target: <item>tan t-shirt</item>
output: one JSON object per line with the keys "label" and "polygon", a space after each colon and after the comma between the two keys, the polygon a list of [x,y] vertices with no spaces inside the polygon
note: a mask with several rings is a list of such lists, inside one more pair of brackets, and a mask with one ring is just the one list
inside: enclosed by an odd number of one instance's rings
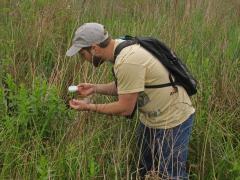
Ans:
{"label": "tan t-shirt", "polygon": [[[174,93],[173,87],[156,88],[152,89],[143,87],[146,85],[156,85],[168,83],[170,82],[169,77],[169,73],[167,69],[150,53],[139,45],[135,44],[127,47],[123,49],[117,57],[114,66],[114,70],[117,80],[118,85],[117,89],[119,94],[125,94],[139,92],[138,105],[140,113],[140,121],[147,126],[151,128],[163,128],[165,129],[174,127],[180,124],[186,120],[189,116],[195,112],[190,99],[184,88],[178,85],[178,92]],[[115,39],[115,48],[122,40]]]}

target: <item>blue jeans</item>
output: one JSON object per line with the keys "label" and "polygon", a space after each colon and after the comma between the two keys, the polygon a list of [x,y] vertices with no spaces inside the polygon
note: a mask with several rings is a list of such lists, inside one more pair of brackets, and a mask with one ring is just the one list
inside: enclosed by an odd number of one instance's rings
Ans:
{"label": "blue jeans", "polygon": [[140,150],[139,169],[139,173],[140,177],[144,177],[149,171],[153,172],[163,179],[188,179],[188,175],[186,171],[186,163],[188,155],[188,150],[189,140],[193,123],[194,114],[181,124],[173,128],[167,129],[155,129],[146,127],[145,125],[141,123],[138,130],[138,145]]}

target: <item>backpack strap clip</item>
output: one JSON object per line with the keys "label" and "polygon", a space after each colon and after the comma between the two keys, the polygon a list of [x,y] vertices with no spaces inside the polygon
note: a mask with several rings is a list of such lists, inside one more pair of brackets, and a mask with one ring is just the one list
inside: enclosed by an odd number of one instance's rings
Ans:
{"label": "backpack strap clip", "polygon": [[171,84],[173,88],[173,90],[170,94],[170,95],[174,95],[173,94],[178,92],[178,87],[176,86],[176,82],[173,80],[172,75],[173,74],[169,73],[169,79]]}

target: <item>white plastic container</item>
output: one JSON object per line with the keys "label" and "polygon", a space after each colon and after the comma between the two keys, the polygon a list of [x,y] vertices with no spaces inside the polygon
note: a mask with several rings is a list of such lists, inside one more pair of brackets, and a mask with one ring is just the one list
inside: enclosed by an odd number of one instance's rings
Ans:
{"label": "white plastic container", "polygon": [[68,89],[68,91],[74,93],[72,92],[77,92],[78,88],[77,86],[69,86]]}

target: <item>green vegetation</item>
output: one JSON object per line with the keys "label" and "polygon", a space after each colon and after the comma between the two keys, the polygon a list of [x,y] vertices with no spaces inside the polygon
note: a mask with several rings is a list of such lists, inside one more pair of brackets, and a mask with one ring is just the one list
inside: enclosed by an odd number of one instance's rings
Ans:
{"label": "green vegetation", "polygon": [[[106,116],[87,112],[77,112],[69,109],[67,103],[70,97],[66,91],[68,86],[80,82],[86,82],[99,83],[108,82],[111,77],[110,65],[106,64],[96,70],[77,57],[70,59],[65,57],[65,52],[70,45],[73,34],[76,28],[83,23],[93,21],[105,24],[111,35],[115,38],[125,34],[157,37],[174,49],[179,56],[183,58],[199,82],[199,93],[192,99],[197,110],[196,119],[190,146],[189,170],[192,179],[240,179],[240,80],[240,3],[236,0],[200,0],[196,1],[140,0],[94,0],[90,1],[82,0],[77,1],[69,0],[0,0],[0,7],[0,173],[0,179],[126,179],[130,179],[136,170],[137,160],[135,154],[135,130],[138,120],[129,120],[119,117]],[[108,102],[112,100],[107,97],[93,96],[96,101]]]}

